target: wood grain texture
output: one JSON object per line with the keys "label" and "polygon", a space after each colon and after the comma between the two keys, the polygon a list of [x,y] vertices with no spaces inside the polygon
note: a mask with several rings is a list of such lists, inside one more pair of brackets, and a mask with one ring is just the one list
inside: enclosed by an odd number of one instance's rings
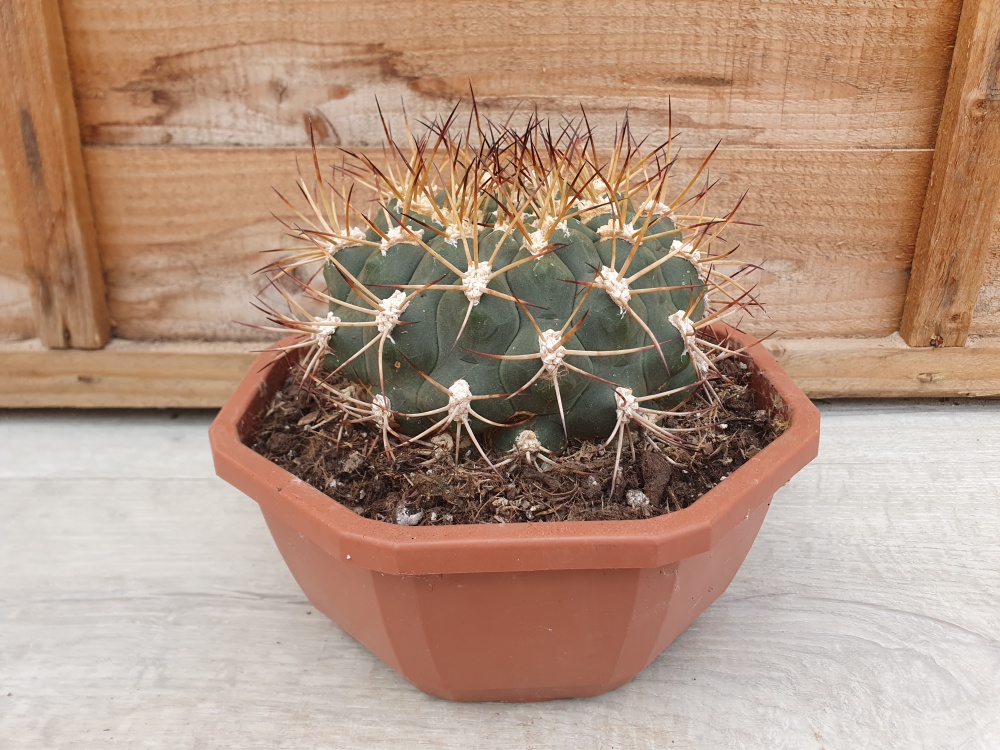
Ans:
{"label": "wood grain texture", "polygon": [[992,237],[990,242],[991,250],[984,273],[985,279],[977,298],[970,330],[970,335],[977,336],[991,336],[1000,335],[1000,212],[993,223]]}
{"label": "wood grain texture", "polygon": [[927,148],[933,145],[961,4],[960,0],[768,0],[752,3],[688,0],[676,3],[586,0],[505,0],[485,8],[474,0],[397,2],[196,0],[112,2],[108,0],[64,0],[63,5],[85,141],[96,144],[299,145],[307,143],[304,117],[317,118],[324,141],[333,145],[375,145],[381,141],[373,94],[389,114],[399,114],[401,97],[411,114],[424,117],[442,113],[473,84],[486,112],[504,113],[517,100],[555,116],[587,106],[597,127],[606,132],[627,107],[640,130],[665,131],[667,96],[673,97],[676,121],[702,147],[721,138],[734,145]]}
{"label": "wood grain texture", "polygon": [[984,280],[994,222],[1000,209],[1000,0],[965,0],[946,94],[929,185],[917,239],[910,282],[900,331],[908,343],[917,346],[928,345],[963,346],[970,330],[976,300]]}
{"label": "wood grain texture", "polygon": [[[1000,405],[916,403],[824,404],[820,456],[778,493],[749,558],[726,593],[632,684],[595,699],[521,705],[448,703],[419,693],[311,608],[288,573],[254,504],[212,476],[206,414],[13,414],[0,423],[0,457],[0,539],[0,735],[11,748],[261,748],[369,748],[586,750],[686,748],[879,748],[991,750],[1000,745],[1000,613],[995,596],[1000,587],[1000,472],[992,451],[1000,441]],[[80,444],[94,446],[82,461]]]}
{"label": "wood grain texture", "polygon": [[2,154],[0,154],[0,341],[18,340],[35,337],[35,328],[27,277],[24,272],[21,247],[20,232],[10,199],[9,190]]}
{"label": "wood grain texture", "polygon": [[254,356],[248,344],[139,344],[113,339],[106,348],[98,352],[74,350],[55,351],[45,349],[36,341],[0,344],[0,407],[34,407],[51,406],[89,408],[185,407],[189,408],[218,407],[230,396],[236,384],[252,364]]}
{"label": "wood grain texture", "polygon": [[[248,301],[265,283],[250,274],[264,262],[261,252],[281,245],[283,229],[270,213],[290,214],[270,188],[276,186],[293,198],[297,159],[307,165],[306,149],[88,148],[85,153],[95,201],[110,305],[119,337],[130,339],[181,340],[255,340],[260,334],[235,321],[258,321]],[[750,191],[740,217],[764,225],[763,229],[736,228],[726,234],[731,241],[743,243],[740,257],[762,266],[759,291],[770,317],[746,325],[759,336],[776,330],[786,337],[887,335],[897,329],[930,156],[926,151],[804,151],[730,148],[717,154],[711,176],[722,178],[710,206],[721,213],[732,207],[744,189]],[[678,169],[687,173],[700,154],[694,152]],[[336,155],[333,149],[321,151],[321,161],[332,163]]]}
{"label": "wood grain texture", "polygon": [[783,366],[812,398],[836,398],[851,397],[884,398],[946,396],[975,397],[1000,397],[1000,337],[980,338],[964,347],[908,347],[897,333],[887,337],[872,339],[777,339],[768,341],[768,347]]}
{"label": "wood grain texture", "polygon": [[[224,343],[190,343],[156,344],[114,340],[102,352],[47,351],[36,342],[0,343],[0,408],[46,407],[104,408],[151,407],[220,407],[254,360],[248,344]],[[897,335],[878,339],[769,339],[767,346],[796,381],[812,398],[957,396],[966,397],[1000,396],[1000,338],[980,339],[964,348],[908,348]]]}
{"label": "wood grain texture", "polygon": [[110,327],[94,227],[80,147],[80,136],[58,2],[29,0],[9,0],[0,5],[0,69],[7,71],[0,92],[0,141],[13,211],[19,223],[24,272],[28,276],[38,335],[50,348],[99,348],[109,339]]}

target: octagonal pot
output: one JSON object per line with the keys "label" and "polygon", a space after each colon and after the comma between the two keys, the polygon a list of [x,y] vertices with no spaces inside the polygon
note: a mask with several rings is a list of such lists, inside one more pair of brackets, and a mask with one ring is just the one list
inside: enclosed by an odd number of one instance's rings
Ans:
{"label": "octagonal pot", "polygon": [[217,474],[255,500],[290,571],[314,606],[413,684],[434,696],[461,701],[530,701],[596,695],[627,683],[651,662],[725,590],[745,558],[766,514],[772,495],[818,453],[819,412],[761,345],[746,335],[719,324],[713,334],[750,347],[752,384],[759,407],[780,415],[789,425],[784,433],[689,508],[646,520],[403,527],[363,518],[251,450],[246,444],[262,411],[285,380],[293,359],[265,352],[257,360],[210,427],[210,437]]}

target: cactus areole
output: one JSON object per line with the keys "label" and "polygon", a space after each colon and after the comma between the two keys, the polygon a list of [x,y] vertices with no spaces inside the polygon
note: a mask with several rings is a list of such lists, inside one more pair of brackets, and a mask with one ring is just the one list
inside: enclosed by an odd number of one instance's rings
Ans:
{"label": "cactus areole", "polygon": [[[429,440],[444,430],[469,438],[485,461],[532,446],[535,454],[559,451],[573,438],[610,442],[628,433],[641,435],[653,446],[681,439],[662,423],[700,388],[711,401],[716,359],[730,353],[696,334],[699,329],[752,301],[749,291],[714,266],[727,256],[720,235],[733,214],[715,218],[706,215],[704,166],[675,189],[670,136],[660,147],[644,150],[624,124],[602,151],[590,129],[575,121],[555,132],[534,117],[522,129],[482,122],[475,111],[467,126],[457,127],[454,116],[394,141],[390,135],[383,162],[349,154],[326,176],[315,159],[315,179],[299,183],[310,209],[288,228],[301,245],[267,268],[295,314],[269,309],[272,321],[303,336],[294,347],[309,347],[305,368],[351,421],[369,421],[388,451],[401,442]],[[309,315],[290,290],[297,290],[328,306],[328,313]],[[351,385],[334,387],[332,374],[342,375]]]}

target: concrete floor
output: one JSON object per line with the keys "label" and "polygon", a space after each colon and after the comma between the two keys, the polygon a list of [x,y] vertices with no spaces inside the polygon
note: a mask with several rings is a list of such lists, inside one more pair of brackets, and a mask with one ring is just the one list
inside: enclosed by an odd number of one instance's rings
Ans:
{"label": "concrete floor", "polygon": [[451,704],[419,693],[316,612],[302,596],[272,544],[255,504],[213,476],[206,435],[210,413],[100,412],[0,412],[0,749],[92,748],[567,748],[1000,748],[1000,403],[898,402],[824,403],[821,456],[777,495],[755,547],[728,592],[634,682],[600,698],[529,705]]}

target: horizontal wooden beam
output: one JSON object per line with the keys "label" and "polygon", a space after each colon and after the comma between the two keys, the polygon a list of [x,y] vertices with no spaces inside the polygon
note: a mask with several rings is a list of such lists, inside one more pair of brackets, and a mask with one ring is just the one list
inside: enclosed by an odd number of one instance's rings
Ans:
{"label": "horizontal wooden beam", "polygon": [[158,344],[114,340],[103,350],[91,352],[76,350],[46,350],[37,340],[0,344],[0,407],[146,408],[153,407],[211,408],[220,406],[253,361],[252,345],[243,343],[181,344]]}
{"label": "horizontal wooden beam", "polygon": [[[162,344],[116,340],[99,352],[45,350],[38,341],[0,344],[0,407],[161,408],[216,408],[223,403],[252,362],[254,345],[243,343]],[[768,341],[769,347],[795,379],[812,398],[875,397],[975,397],[1000,396],[1000,338],[981,339],[963,348],[910,348],[895,335],[877,339],[789,339]]]}
{"label": "horizontal wooden beam", "polygon": [[811,398],[886,398],[909,397],[1000,397],[1000,338],[979,338],[962,347],[910,347],[896,334],[882,338],[829,338],[772,340],[767,346]]}

